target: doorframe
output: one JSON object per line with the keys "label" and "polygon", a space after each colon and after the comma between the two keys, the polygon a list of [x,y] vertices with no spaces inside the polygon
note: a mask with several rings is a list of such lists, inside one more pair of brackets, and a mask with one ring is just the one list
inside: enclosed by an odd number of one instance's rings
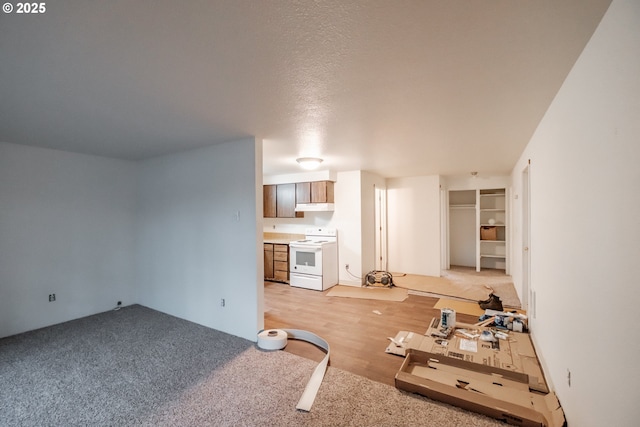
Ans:
{"label": "doorframe", "polygon": [[378,270],[387,271],[388,269],[388,255],[387,226],[387,211],[386,188],[376,186],[374,183],[374,234],[375,238],[374,261],[374,269]]}
{"label": "doorframe", "polygon": [[521,212],[522,222],[521,230],[522,236],[521,248],[522,264],[522,303],[523,309],[528,311],[531,300],[532,302],[531,293],[531,226],[530,222],[531,218],[531,186],[530,184],[531,178],[530,174],[531,170],[530,160],[522,171],[522,204]]}
{"label": "doorframe", "polygon": [[440,205],[441,207],[440,212],[441,234],[440,238],[441,244],[441,276],[443,270],[450,270],[450,252],[449,215],[449,190],[440,188]]}

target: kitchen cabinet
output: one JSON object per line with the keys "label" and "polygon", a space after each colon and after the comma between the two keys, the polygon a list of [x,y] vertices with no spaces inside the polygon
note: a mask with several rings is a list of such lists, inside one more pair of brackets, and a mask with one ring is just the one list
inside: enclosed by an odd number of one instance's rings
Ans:
{"label": "kitchen cabinet", "polygon": [[276,207],[277,203],[276,185],[263,185],[263,217],[268,218],[275,218],[277,215]]}
{"label": "kitchen cabinet", "polygon": [[311,203],[311,182],[303,182],[301,183],[296,183],[296,203]]}
{"label": "kitchen cabinet", "polygon": [[263,185],[263,218],[287,218],[304,217],[304,212],[295,212],[296,198],[296,184],[280,184],[276,185]]}
{"label": "kitchen cabinet", "polygon": [[274,277],[274,262],[273,264],[274,257],[273,244],[264,243],[264,276],[265,280],[270,279]]}
{"label": "kitchen cabinet", "polygon": [[310,203],[334,203],[334,183],[331,181],[318,181],[316,182],[311,182],[311,199]]}
{"label": "kitchen cabinet", "polygon": [[264,243],[264,280],[277,281],[287,283],[289,282],[289,246],[286,244],[280,244]]}
{"label": "kitchen cabinet", "polygon": [[310,182],[296,183],[296,203],[334,203],[334,183],[331,181],[318,181],[314,182]]}
{"label": "kitchen cabinet", "polygon": [[284,244],[274,244],[274,279],[278,281],[289,282],[289,246]]}
{"label": "kitchen cabinet", "polygon": [[296,217],[295,207],[296,203],[295,197],[296,195],[296,191],[295,184],[280,184],[276,186],[277,200],[276,206],[277,214],[276,216],[279,218],[291,218]]}

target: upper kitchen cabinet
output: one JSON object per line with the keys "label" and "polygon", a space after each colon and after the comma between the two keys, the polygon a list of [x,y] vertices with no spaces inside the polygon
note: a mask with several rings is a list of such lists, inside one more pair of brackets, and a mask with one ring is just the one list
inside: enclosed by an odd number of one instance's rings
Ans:
{"label": "upper kitchen cabinet", "polygon": [[282,218],[289,218],[296,217],[295,207],[296,203],[296,188],[295,184],[281,184],[276,186],[277,188],[277,203],[276,207],[277,213],[277,217]]}
{"label": "upper kitchen cabinet", "polygon": [[276,185],[263,185],[263,217],[268,218],[274,218],[277,216],[277,212],[276,208],[277,204],[277,200]]}
{"label": "upper kitchen cabinet", "polygon": [[[334,182],[330,181],[319,181],[315,182],[310,182],[310,188],[311,198],[310,203],[334,203]],[[303,201],[298,203],[304,203]]]}
{"label": "upper kitchen cabinet", "polygon": [[308,182],[296,183],[296,201],[298,204],[317,203],[334,203],[334,182],[330,181],[317,181],[315,182]]}
{"label": "upper kitchen cabinet", "polygon": [[289,218],[304,217],[304,211],[326,211],[333,210],[334,197],[334,181],[317,181],[315,182],[306,182],[271,185],[263,185],[263,205],[265,218]]}
{"label": "upper kitchen cabinet", "polygon": [[285,218],[304,217],[304,212],[295,212],[296,200],[296,184],[280,184],[276,185],[263,185],[263,217],[268,218]]}
{"label": "upper kitchen cabinet", "polygon": [[311,203],[311,182],[303,182],[301,183],[296,183],[296,203]]}

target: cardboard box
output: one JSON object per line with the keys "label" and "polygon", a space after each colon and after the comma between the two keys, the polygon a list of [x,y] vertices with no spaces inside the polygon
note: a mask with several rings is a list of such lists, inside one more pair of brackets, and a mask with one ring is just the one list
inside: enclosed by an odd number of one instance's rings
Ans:
{"label": "cardboard box", "polygon": [[[522,381],[528,384],[530,390],[545,393],[549,391],[529,334],[508,331],[508,340],[499,340],[494,343],[479,340],[479,338],[471,339],[463,336],[459,333],[453,332],[446,338],[431,335],[439,333],[439,318],[433,318],[429,328],[424,335],[413,332],[400,331],[394,340],[402,346],[391,344],[387,347],[387,352],[404,356],[411,349],[471,363],[475,370],[485,366],[491,368],[491,372],[509,377],[514,373],[523,374]],[[480,332],[491,329],[458,322],[456,322],[456,331],[463,329]]]}
{"label": "cardboard box", "polygon": [[555,394],[551,393],[544,395],[530,392],[527,382],[523,382],[522,374],[514,372],[498,373],[495,367],[479,365],[471,362],[409,348],[406,357],[395,378],[396,388],[420,394],[430,398],[457,406],[471,411],[478,412],[510,424],[525,427],[562,427],[566,419]]}
{"label": "cardboard box", "polygon": [[497,240],[497,227],[493,226],[482,226],[480,230],[480,236],[481,240]]}

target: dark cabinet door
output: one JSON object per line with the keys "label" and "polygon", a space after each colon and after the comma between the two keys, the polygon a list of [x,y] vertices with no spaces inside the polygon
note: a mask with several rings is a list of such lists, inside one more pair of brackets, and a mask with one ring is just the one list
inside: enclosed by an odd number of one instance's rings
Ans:
{"label": "dark cabinet door", "polygon": [[277,187],[277,201],[276,208],[277,214],[276,216],[280,218],[291,218],[296,217],[295,209],[296,199],[296,184],[278,184]]}
{"label": "dark cabinet door", "polygon": [[265,244],[264,247],[264,279],[270,279],[274,278],[274,256],[273,245]]}
{"label": "dark cabinet door", "polygon": [[296,203],[311,203],[311,182],[304,182],[302,183],[296,183]]}
{"label": "dark cabinet door", "polygon": [[334,186],[332,181],[319,181],[315,182],[311,182],[311,203],[334,203]]}
{"label": "dark cabinet door", "polygon": [[263,185],[263,217],[268,218],[275,218],[277,215],[276,206],[277,196],[276,185]]}

